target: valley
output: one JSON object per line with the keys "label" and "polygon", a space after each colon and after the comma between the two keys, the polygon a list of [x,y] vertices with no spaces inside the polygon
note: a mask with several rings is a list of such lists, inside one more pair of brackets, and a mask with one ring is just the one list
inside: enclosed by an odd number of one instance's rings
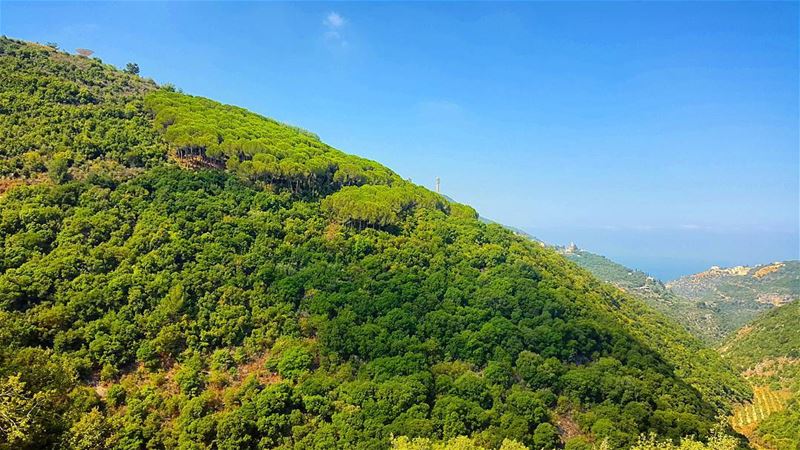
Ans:
{"label": "valley", "polygon": [[710,344],[717,345],[734,332],[749,323],[758,315],[775,307],[784,305],[800,298],[800,261],[786,261],[752,267],[741,266],[727,269],[714,267],[704,272],[687,276],[665,283],[641,271],[629,268],[596,254],[571,246],[557,248],[559,252],[600,279],[644,299],[652,306],[685,326],[688,330]]}
{"label": "valley", "polygon": [[573,246],[557,248],[561,253],[599,278],[643,300],[685,326],[688,331],[718,348],[723,358],[744,376],[752,386],[754,394],[752,399],[735,407],[731,423],[737,431],[747,436],[757,449],[792,449],[800,440],[794,430],[800,429],[800,418],[796,413],[800,394],[800,301],[800,261],[787,261],[753,267],[742,266],[726,269],[717,267],[664,284],[643,272],[627,268],[608,259]]}

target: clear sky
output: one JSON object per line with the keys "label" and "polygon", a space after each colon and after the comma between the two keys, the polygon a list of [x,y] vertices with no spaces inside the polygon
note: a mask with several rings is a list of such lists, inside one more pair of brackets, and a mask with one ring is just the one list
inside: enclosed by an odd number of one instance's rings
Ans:
{"label": "clear sky", "polygon": [[174,84],[186,92],[237,105],[309,129],[337,148],[382,162],[404,176],[430,187],[441,176],[443,192],[497,221],[520,228],[554,244],[570,242],[666,278],[700,270],[712,264],[735,265],[798,258],[800,139],[798,127],[798,2],[531,3],[199,3],[193,2],[59,3],[1,1],[0,32],[11,37],[59,44],[63,49],[88,48],[105,61],[120,66],[135,60],[146,77]]}

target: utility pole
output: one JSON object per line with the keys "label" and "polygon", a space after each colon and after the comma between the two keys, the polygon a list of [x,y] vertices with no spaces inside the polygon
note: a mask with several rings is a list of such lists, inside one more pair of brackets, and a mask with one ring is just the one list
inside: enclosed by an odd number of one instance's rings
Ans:
{"label": "utility pole", "polygon": [[435,189],[437,193],[440,193],[440,178],[438,177],[436,177],[435,182]]}

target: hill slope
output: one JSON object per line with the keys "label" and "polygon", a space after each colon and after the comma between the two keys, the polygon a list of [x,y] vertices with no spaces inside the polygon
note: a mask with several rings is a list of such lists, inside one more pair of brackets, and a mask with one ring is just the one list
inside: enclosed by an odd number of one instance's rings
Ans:
{"label": "hill slope", "polygon": [[725,268],[713,267],[707,271],[677,279],[665,285],[676,294],[692,301],[701,307],[713,310],[718,319],[722,336],[726,336],[749,322],[757,315],[776,306],[785,304],[800,298],[800,261],[785,261],[751,267],[743,267]]}
{"label": "hill slope", "polygon": [[558,247],[559,252],[582,267],[588,270],[599,279],[608,282],[633,295],[640,297],[648,304],[684,326],[690,332],[707,342],[717,342],[724,333],[718,317],[714,310],[702,303],[694,302],[674,293],[659,280],[641,271],[628,268],[605,257],[573,247]]}
{"label": "hill slope", "polygon": [[800,302],[794,302],[765,312],[726,341],[720,349],[722,355],[744,373],[748,380],[756,386],[757,395],[752,402],[738,409],[733,423],[741,430],[749,435],[754,441],[767,448],[788,449],[800,447],[800,331]]}
{"label": "hill slope", "polygon": [[480,223],[474,210],[405,181],[381,165],[333,149],[308,132],[233,107],[164,89],[96,61],[67,55],[53,49],[3,38],[0,43],[1,122],[0,153],[8,190],[0,199],[0,448],[388,448],[392,435],[444,439],[465,435],[492,449],[509,439],[537,448],[586,445],[584,441],[607,439],[612,447],[626,448],[643,432],[674,440],[687,434],[707,438],[719,412],[750,396],[749,388],[708,348],[642,302],[600,282],[553,251],[497,226]]}

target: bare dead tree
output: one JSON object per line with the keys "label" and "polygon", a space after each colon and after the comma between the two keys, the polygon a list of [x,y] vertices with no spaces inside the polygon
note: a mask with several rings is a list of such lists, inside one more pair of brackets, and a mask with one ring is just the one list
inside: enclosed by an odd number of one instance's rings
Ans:
{"label": "bare dead tree", "polygon": [[88,49],[82,48],[77,48],[76,51],[79,55],[86,57],[92,56],[91,55],[95,52],[93,51]]}

